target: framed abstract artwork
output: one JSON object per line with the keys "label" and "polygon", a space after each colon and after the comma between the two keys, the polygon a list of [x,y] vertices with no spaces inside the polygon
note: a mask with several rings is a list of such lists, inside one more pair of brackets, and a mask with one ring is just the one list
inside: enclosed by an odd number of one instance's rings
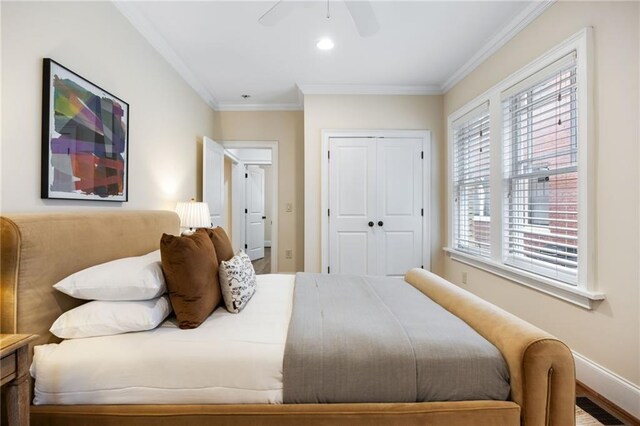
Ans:
{"label": "framed abstract artwork", "polygon": [[43,77],[42,165],[41,182],[41,198],[50,199],[96,200],[124,202],[128,200],[128,146],[129,104],[52,60],[45,57]]}

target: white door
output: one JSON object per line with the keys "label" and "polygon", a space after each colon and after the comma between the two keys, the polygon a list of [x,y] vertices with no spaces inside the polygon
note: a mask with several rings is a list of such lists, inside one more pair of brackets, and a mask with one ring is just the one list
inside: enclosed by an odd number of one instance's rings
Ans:
{"label": "white door", "polygon": [[403,277],[409,269],[422,266],[422,228],[423,200],[422,139],[406,139],[382,138],[377,141],[377,203],[375,224],[377,236],[378,268],[378,275]]}
{"label": "white door", "polygon": [[376,204],[375,196],[376,182],[376,141],[368,138],[332,138],[330,142],[329,189],[330,197],[328,214],[330,227],[329,242],[329,267],[331,273],[364,274],[372,275],[377,273],[375,249],[376,245],[374,227]]}
{"label": "white door", "polygon": [[252,261],[264,257],[264,228],[265,224],[264,207],[264,170],[256,166],[248,166],[246,176],[246,185],[245,189],[246,195],[246,212],[245,216],[246,224],[246,252]]}
{"label": "white door", "polygon": [[245,163],[238,161],[232,165],[231,180],[231,185],[232,189],[231,194],[232,212],[231,229],[231,236],[232,244],[235,254],[239,249],[244,247],[245,235],[245,214],[244,212],[246,200],[245,193],[245,186],[246,182],[245,175],[247,173]]}
{"label": "white door", "polygon": [[224,176],[224,148],[211,139],[203,137],[203,202],[208,203],[212,226],[215,227],[224,225],[224,216],[226,208],[225,203]]}
{"label": "white door", "polygon": [[403,276],[410,268],[422,266],[422,193],[422,138],[330,138],[329,145],[329,245],[329,273],[340,273],[393,276]]}

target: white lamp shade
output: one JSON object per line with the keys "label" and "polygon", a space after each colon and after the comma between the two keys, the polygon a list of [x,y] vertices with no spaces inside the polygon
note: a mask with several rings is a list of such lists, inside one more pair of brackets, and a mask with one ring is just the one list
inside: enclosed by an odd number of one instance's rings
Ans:
{"label": "white lamp shade", "polygon": [[199,202],[191,201],[189,202],[180,202],[177,204],[176,211],[180,218],[181,223],[181,227],[188,228],[202,228],[211,226],[210,212],[209,211],[208,204],[204,202]]}

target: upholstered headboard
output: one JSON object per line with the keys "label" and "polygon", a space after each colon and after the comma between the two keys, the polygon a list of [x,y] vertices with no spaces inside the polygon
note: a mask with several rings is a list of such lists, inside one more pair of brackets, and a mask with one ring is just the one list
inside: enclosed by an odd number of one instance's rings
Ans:
{"label": "upholstered headboard", "polygon": [[119,258],[141,255],[158,249],[162,233],[179,234],[179,219],[176,213],[169,211],[121,211],[117,212],[98,212],[30,214],[10,215],[0,217],[1,237],[0,241],[1,261],[1,332],[38,334],[39,338],[33,344],[40,344],[60,341],[48,331],[57,317],[64,312],[83,303],[54,289],[52,285],[68,275],[91,266]]}

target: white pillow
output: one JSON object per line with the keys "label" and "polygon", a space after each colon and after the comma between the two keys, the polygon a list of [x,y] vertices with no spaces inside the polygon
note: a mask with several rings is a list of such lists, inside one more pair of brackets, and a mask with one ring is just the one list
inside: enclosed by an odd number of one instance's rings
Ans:
{"label": "white pillow", "polygon": [[221,261],[219,268],[220,288],[227,311],[234,313],[239,313],[246,305],[254,293],[256,288],[256,276],[253,266],[249,257],[241,250],[239,253],[228,261]]}
{"label": "white pillow", "polygon": [[148,330],[156,327],[173,311],[167,295],[155,299],[143,301],[92,301],[64,313],[55,321],[50,330],[55,336],[66,339],[101,336]]}
{"label": "white pillow", "polygon": [[146,300],[158,297],[166,292],[166,285],[161,266],[161,260],[160,251],[158,250],[145,255],[136,257],[123,258],[91,267],[75,273],[56,283],[53,287],[62,292],[78,299],[111,301],[124,300]]}

